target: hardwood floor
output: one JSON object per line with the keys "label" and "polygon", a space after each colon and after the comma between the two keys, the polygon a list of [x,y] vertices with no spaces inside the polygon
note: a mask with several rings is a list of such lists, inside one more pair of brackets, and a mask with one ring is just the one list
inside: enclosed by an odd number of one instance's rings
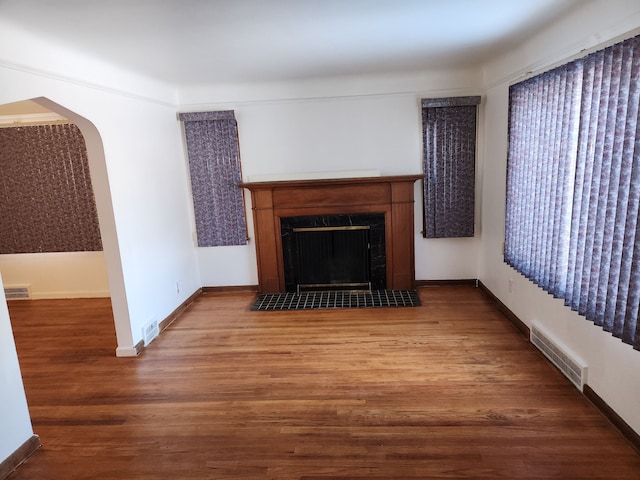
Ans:
{"label": "hardwood floor", "polygon": [[10,478],[14,480],[125,479],[465,479],[640,479],[640,456],[586,399],[527,342],[475,287],[420,288],[422,307],[276,312],[252,312],[248,309],[254,297],[252,293],[204,294],[138,358],[114,358],[115,336],[108,299],[11,302],[10,313],[35,432],[41,436],[43,447]]}

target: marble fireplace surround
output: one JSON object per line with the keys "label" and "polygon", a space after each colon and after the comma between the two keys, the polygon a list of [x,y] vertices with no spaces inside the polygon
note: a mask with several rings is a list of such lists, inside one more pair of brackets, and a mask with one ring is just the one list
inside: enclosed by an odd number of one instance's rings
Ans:
{"label": "marble fireplace surround", "polygon": [[282,293],[286,292],[281,233],[281,219],[289,217],[383,213],[385,220],[386,275],[386,289],[415,289],[414,236],[414,182],[423,178],[423,174],[413,175],[385,176],[350,178],[296,180],[256,182],[245,182],[240,185],[251,192],[258,271],[258,292],[263,293]]}
{"label": "marble fireplace surround", "polygon": [[[306,272],[310,268],[316,272],[317,267],[320,272],[318,277],[310,275],[318,281],[326,280],[337,285],[328,289],[340,289],[339,282],[355,282],[356,285],[342,285],[342,289],[365,289],[363,277],[368,270],[369,287],[373,290],[384,290],[386,286],[385,215],[381,213],[285,217],[281,217],[281,235],[286,288],[287,292],[296,292],[300,286],[305,291],[305,282],[298,283],[300,279],[308,278],[306,274],[301,276],[301,270]],[[306,257],[299,249],[306,238],[304,234],[296,233],[296,229],[314,228],[329,229],[354,228],[362,228],[352,232],[348,230],[330,233],[316,233],[312,241],[322,244],[322,240],[332,242],[338,242],[345,258],[340,261],[333,259],[340,264],[332,266],[332,262],[316,254]],[[368,250],[362,250],[367,244]],[[320,246],[315,242],[314,248]],[[351,258],[351,262],[346,259]]]}

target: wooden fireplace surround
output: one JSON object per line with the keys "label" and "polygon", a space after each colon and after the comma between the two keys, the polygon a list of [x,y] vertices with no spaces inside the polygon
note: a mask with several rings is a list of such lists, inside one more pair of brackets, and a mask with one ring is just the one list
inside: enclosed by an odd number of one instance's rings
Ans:
{"label": "wooden fireplace surround", "polygon": [[398,176],[260,182],[247,182],[240,185],[251,192],[259,282],[258,289],[261,293],[285,293],[285,284],[280,219],[285,217],[374,213],[383,213],[385,217],[386,281],[388,289],[415,289],[414,244],[414,183],[424,175],[403,175]]}

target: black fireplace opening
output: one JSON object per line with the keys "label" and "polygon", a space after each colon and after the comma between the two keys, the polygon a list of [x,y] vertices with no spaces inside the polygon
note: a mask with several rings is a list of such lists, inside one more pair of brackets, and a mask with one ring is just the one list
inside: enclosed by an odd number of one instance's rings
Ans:
{"label": "black fireplace opening", "polygon": [[281,218],[281,230],[286,292],[338,290],[381,290],[386,288],[385,213],[360,214],[287,217]]}

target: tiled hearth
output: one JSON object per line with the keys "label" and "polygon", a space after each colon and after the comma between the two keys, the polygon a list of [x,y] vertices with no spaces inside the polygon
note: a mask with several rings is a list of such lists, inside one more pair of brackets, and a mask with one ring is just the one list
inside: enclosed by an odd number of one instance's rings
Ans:
{"label": "tiled hearth", "polygon": [[343,308],[405,307],[420,306],[420,300],[415,290],[375,290],[359,292],[335,291],[264,294],[259,294],[250,310],[263,311],[301,310]]}

